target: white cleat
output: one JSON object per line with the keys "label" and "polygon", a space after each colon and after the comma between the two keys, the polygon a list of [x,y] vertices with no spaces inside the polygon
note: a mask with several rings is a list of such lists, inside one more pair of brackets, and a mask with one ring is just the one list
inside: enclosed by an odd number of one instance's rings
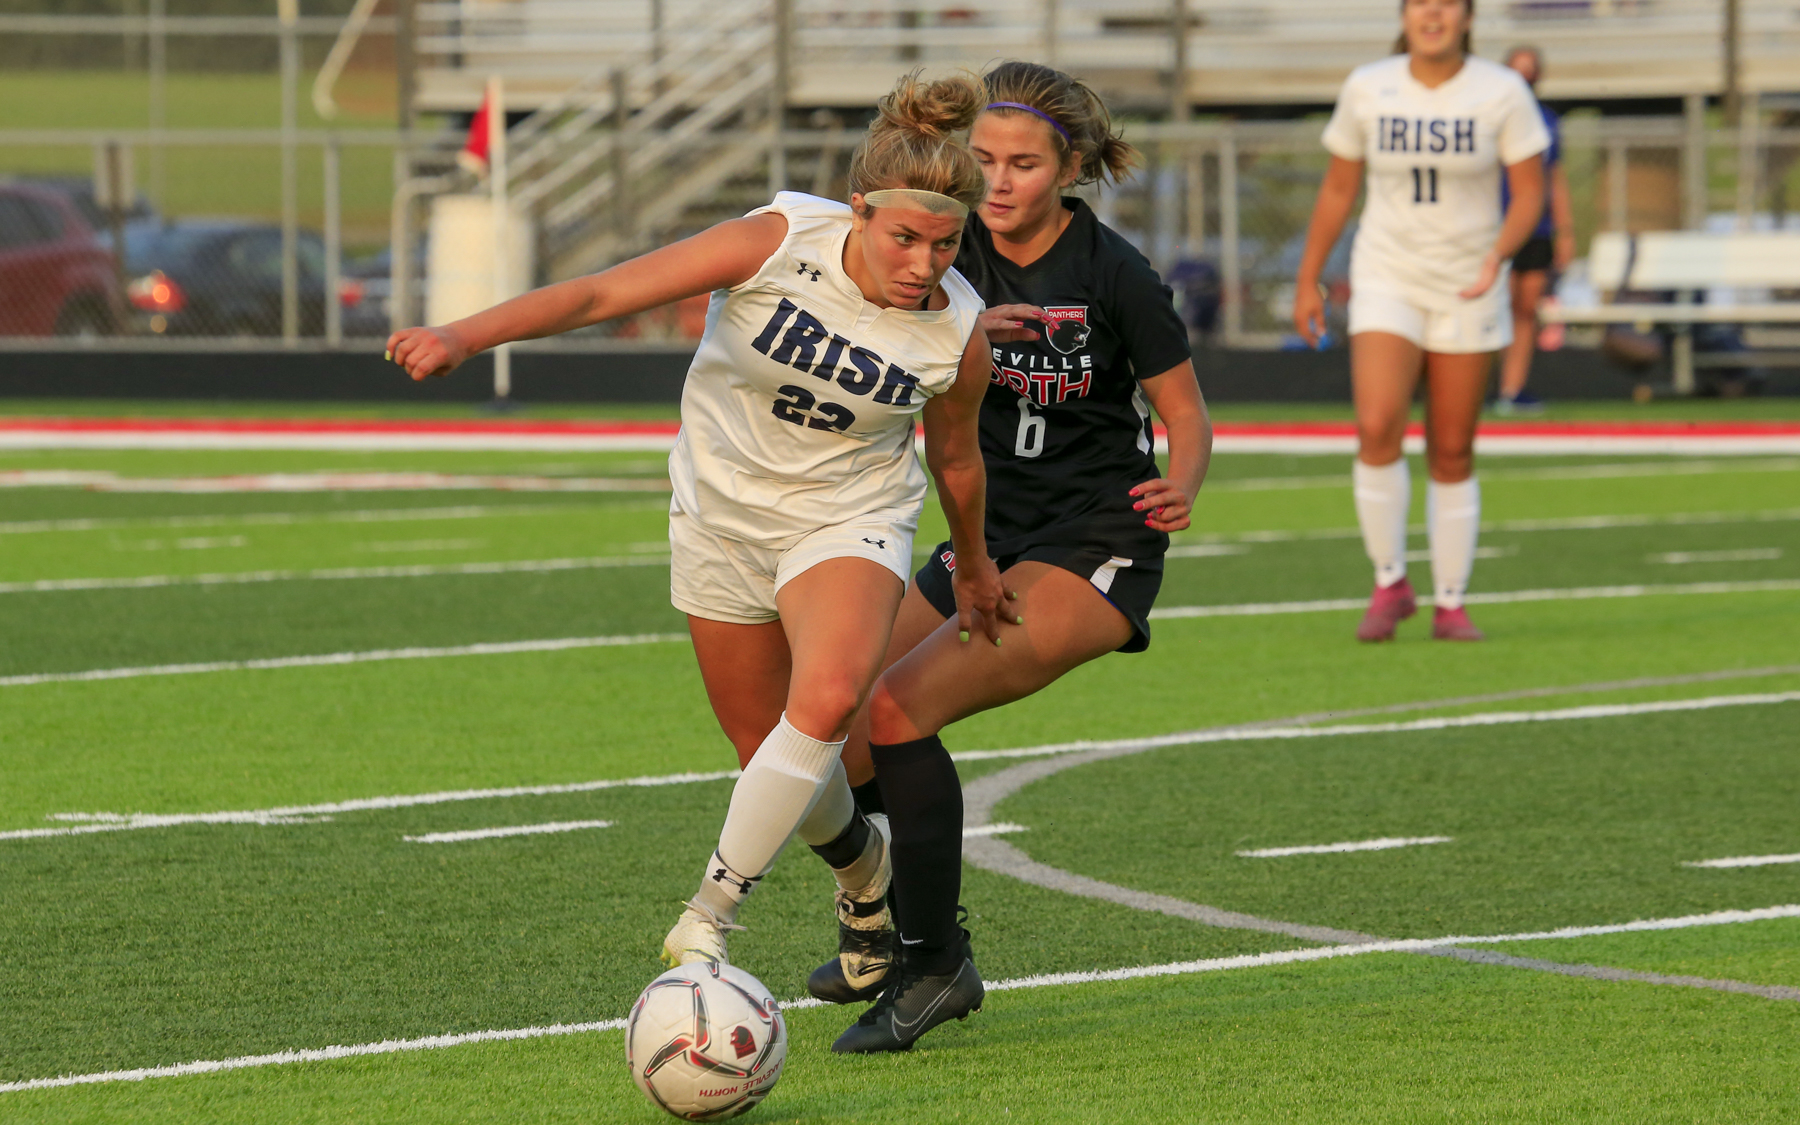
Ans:
{"label": "white cleat", "polygon": [[698,961],[710,961],[722,964],[728,964],[725,933],[730,930],[745,931],[745,926],[721,921],[711,909],[697,902],[686,902],[687,907],[667,936],[661,954],[662,963],[671,968]]}

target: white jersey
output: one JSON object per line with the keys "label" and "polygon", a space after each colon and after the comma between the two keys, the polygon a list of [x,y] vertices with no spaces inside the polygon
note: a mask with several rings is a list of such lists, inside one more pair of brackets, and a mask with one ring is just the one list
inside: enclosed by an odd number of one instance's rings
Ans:
{"label": "white jersey", "polygon": [[749,214],[782,214],[789,226],[782,244],[751,279],[711,297],[704,334],[684,383],[681,430],[671,455],[672,507],[722,535],[766,547],[783,548],[817,530],[890,508],[918,512],[927,488],[913,445],[916,418],[926,400],[950,389],[984,302],[954,268],[941,281],[949,305],[936,313],[881,307],[868,302],[841,265],[852,216],[848,205],[796,192],[781,192],[770,205]]}
{"label": "white jersey", "polygon": [[1322,139],[1326,149],[1340,158],[1366,162],[1367,197],[1352,252],[1351,285],[1399,289],[1426,307],[1449,307],[1478,276],[1483,259],[1494,247],[1503,218],[1498,204],[1503,168],[1545,151],[1551,142],[1534,97],[1523,79],[1509,68],[1471,56],[1454,77],[1432,89],[1412,78],[1406,53],[1356,68],[1345,83]]}

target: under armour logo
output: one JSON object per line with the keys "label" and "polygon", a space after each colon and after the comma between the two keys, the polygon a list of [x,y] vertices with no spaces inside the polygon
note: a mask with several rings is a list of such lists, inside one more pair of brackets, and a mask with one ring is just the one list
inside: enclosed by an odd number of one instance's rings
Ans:
{"label": "under armour logo", "polygon": [[886,545],[885,539],[872,539],[865,537],[861,541],[875,546],[879,549],[885,549]]}
{"label": "under armour logo", "polygon": [[803,263],[801,263],[797,271],[797,276],[806,276],[809,281],[817,282],[821,275],[821,270],[812,268]]}
{"label": "under armour logo", "polygon": [[714,870],[711,877],[714,882],[730,885],[735,888],[742,894],[747,894],[753,889],[758,880],[734,878],[729,869],[722,866]]}

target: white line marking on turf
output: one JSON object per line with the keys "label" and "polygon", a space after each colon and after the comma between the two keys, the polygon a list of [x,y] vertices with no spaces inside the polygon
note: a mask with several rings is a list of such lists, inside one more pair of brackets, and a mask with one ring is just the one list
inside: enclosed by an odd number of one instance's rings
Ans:
{"label": "white line marking on turf", "polygon": [[963,829],[963,838],[969,838],[1009,834],[1028,831],[1028,826],[1007,822],[1000,822]]}
{"label": "white line marking on turf", "polygon": [[669,555],[643,555],[624,557],[601,557],[344,568],[179,575],[160,575],[114,578],[51,579],[0,583],[0,594],[165,587],[195,585],[225,585],[300,580],[342,580],[554,572],[606,568],[669,565]]}
{"label": "white line marking on turf", "polygon": [[1731,868],[1789,864],[1800,864],[1800,853],[1780,855],[1744,856],[1685,862],[1683,866],[1699,868]]}
{"label": "white line marking on turf", "polygon": [[1780,559],[1784,554],[1781,548],[1756,548],[1752,549],[1706,551],[1677,551],[1649,555],[1645,560],[1651,563],[1670,565],[1723,562],[1764,561]]}
{"label": "white line marking on turf", "polygon": [[[1474,559],[1492,559],[1512,556],[1518,554],[1518,548],[1514,546],[1503,547],[1491,546],[1478,547],[1474,553]],[[1428,549],[1407,550],[1405,557],[1407,562],[1428,562],[1430,558],[1430,553]]]}
{"label": "white line marking on turf", "polygon": [[154,814],[78,813],[50,814],[49,819],[89,819],[94,822],[68,828],[26,829],[0,832],[0,840],[38,838],[197,824],[257,824],[301,823],[300,817],[423,806],[464,801],[588,792],[617,788],[657,787],[735,779],[741,771],[729,770],[568,783],[467,790],[366,798],[269,809],[188,814]]}
{"label": "white line marking on turf", "polygon": [[[1703,526],[1740,523],[1789,522],[1800,520],[1800,508],[1745,512],[1713,512],[1582,516],[1483,522],[1481,532],[1540,532],[1574,530],[1598,530],[1655,526]],[[1348,527],[1301,530],[1277,529],[1195,535],[1185,534],[1176,537],[1176,543],[1262,543],[1354,539],[1361,538],[1360,528]],[[1424,534],[1428,529],[1422,524],[1409,526],[1409,535]]]}
{"label": "white line marking on turf", "polygon": [[[1800,702],[1800,691],[1707,697],[1683,700],[1588,706],[1536,712],[1493,712],[1392,723],[1254,727],[1184,732],[1143,738],[1100,741],[1088,740],[1014,749],[964,751],[951,755],[957,760],[985,760],[1057,755],[1099,749],[1143,749],[1224,742],[1294,739],[1424,731],[1705,710],[1728,707]],[[74,827],[0,831],[0,840],[50,837],[190,824],[281,823],[286,818],[409,807],[458,801],[582,792],[621,787],[650,787],[733,779],[740,773],[734,770],[558,784],[392,796],[256,810],[185,814],[51,813],[49,819],[80,819],[91,822]]]}
{"label": "white line marking on turf", "polygon": [[354,491],[512,491],[535,492],[668,492],[672,489],[667,478],[588,478],[533,475],[466,475],[425,472],[314,472],[166,478],[126,477],[110,471],[0,471],[0,488],[77,487],[103,492],[205,494],[232,493],[304,493]]}
{"label": "white line marking on turf", "polygon": [[[1475,605],[1510,604],[1531,602],[1796,591],[1800,589],[1800,578],[1771,580],[1674,584],[1641,584],[1595,587],[1540,589],[1467,594],[1464,603]],[[1367,597],[1281,602],[1164,607],[1151,611],[1151,620],[1272,615],[1357,610],[1366,609]],[[1420,596],[1419,605],[1433,604],[1430,596]]]}
{"label": "white line marking on turf", "polygon": [[583,821],[553,822],[539,824],[432,833],[415,836],[402,836],[403,841],[420,843],[439,843],[460,842],[527,835],[561,833],[589,829],[611,828],[613,822],[602,820],[581,820]]}
{"label": "white line marking on turf", "polygon": [[193,515],[158,517],[122,517],[0,522],[0,534],[23,534],[137,528],[163,528],[252,525],[289,525],[322,522],[368,523],[425,520],[458,520],[499,516],[538,515],[578,512],[638,510],[634,505],[559,504],[473,505],[388,509],[356,509],[333,511]]}
{"label": "white line marking on turf", "polygon": [[[1480,474],[1483,481],[1585,480],[1644,477],[1707,475],[1722,473],[1756,473],[1800,470],[1800,459],[1790,458],[1672,462],[1668,461],[1559,466],[1534,469],[1486,469]],[[1351,487],[1352,478],[1348,475],[1316,475],[1306,476],[1229,479],[1207,482],[1207,492],[1298,490]]]}
{"label": "white line marking on turf", "polygon": [[64,1076],[0,1084],[0,1093],[56,1088],[101,1083],[143,1081],[148,1079],[206,1074],[240,1069],[454,1047],[474,1043],[518,1040],[625,1029],[625,1018],[600,1021],[453,1034],[306,1050],[292,1050],[260,1055],[184,1063],[175,1065]]}
{"label": "white line marking on turf", "polygon": [[1226,742],[1293,739],[1445,730],[1469,727],[1580,720],[1598,718],[1708,710],[1717,708],[1800,702],[1800,691],[1704,697],[1681,700],[1583,706],[1545,711],[1492,712],[1389,723],[1244,727],[1184,732],[1138,738],[1110,740],[1084,740],[1013,749],[964,751],[953,755],[957,760],[983,760],[1056,755],[1094,750],[1130,750]]}
{"label": "white line marking on turf", "polygon": [[1192,558],[1233,556],[1248,553],[1249,547],[1238,544],[1196,544],[1190,545],[1171,546],[1166,553],[1168,558]]}
{"label": "white line marking on turf", "polygon": [[1424,837],[1388,838],[1317,845],[1280,847],[1237,851],[1236,856],[1251,858],[1268,858],[1310,854],[1343,853],[1392,849],[1411,846],[1450,843],[1454,838],[1447,836],[1428,836]]}
{"label": "white line marking on turf", "polygon": [[80,682],[219,672],[329,666],[385,661],[560,651],[589,648],[689,642],[689,635],[678,633],[643,634],[482,643],[443,647],[424,647],[230,661],[118,668],[56,673],[42,673],[0,677],[0,688],[64,682]]}
{"label": "white line marking on turf", "polygon": [[[1552,940],[1630,932],[1658,931],[1800,917],[1800,905],[1781,906],[1516,934],[1400,940],[1318,947],[1156,965],[1038,975],[985,983],[988,991],[1004,991],[1193,974],[1289,964],[1389,952],[1409,952],[1458,945]],[[627,1020],[621,1019],[453,1034],[213,1060],[0,1083],[0,1093],[4,1093],[205,1074],[258,1067],[447,1048],[474,1043],[525,1040],[556,1036],[624,1030]],[[809,997],[779,1004],[784,1011],[821,1007],[824,1003]]]}

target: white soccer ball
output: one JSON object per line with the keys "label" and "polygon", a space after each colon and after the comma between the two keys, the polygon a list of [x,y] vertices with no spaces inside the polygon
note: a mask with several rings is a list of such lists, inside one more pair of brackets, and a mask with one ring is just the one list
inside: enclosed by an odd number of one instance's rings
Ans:
{"label": "white soccer ball", "polygon": [[626,1030],[627,1059],[634,1081],[649,1099],[674,1116],[691,1121],[716,1121],[735,1116],[757,1105],[776,1086],[787,1052],[787,1035],[779,1007],[765,986],[741,968],[702,960],[678,967],[651,981],[633,1006]]}

